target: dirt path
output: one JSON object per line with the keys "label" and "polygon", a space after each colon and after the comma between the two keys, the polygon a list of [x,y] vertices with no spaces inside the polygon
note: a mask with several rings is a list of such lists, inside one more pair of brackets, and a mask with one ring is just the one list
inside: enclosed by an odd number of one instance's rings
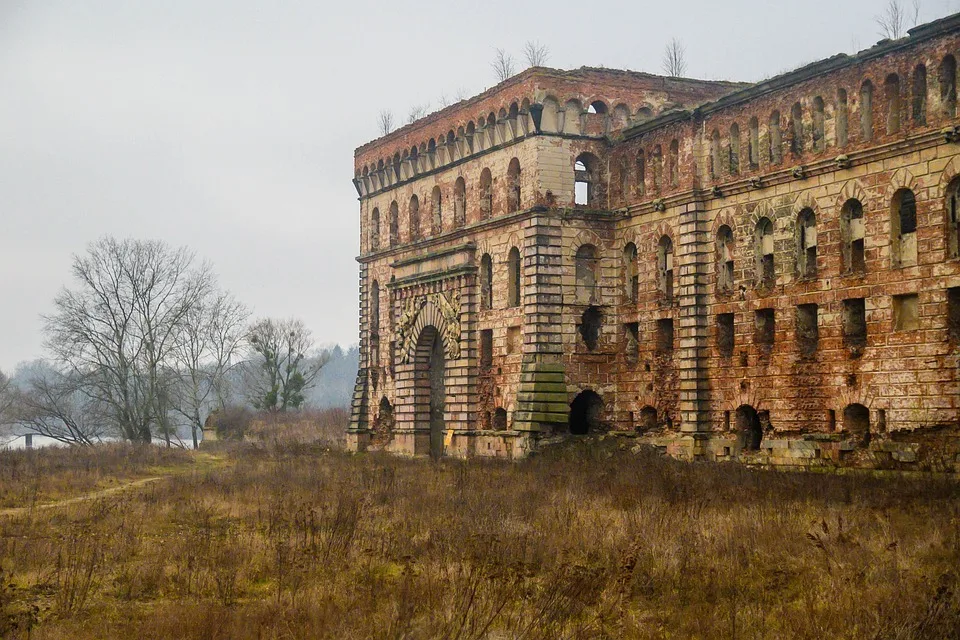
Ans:
{"label": "dirt path", "polygon": [[41,510],[58,508],[87,501],[94,500],[132,489],[138,488],[163,479],[170,476],[155,476],[129,482],[105,489],[58,501],[30,506],[0,509],[0,517],[23,515],[35,510]]}

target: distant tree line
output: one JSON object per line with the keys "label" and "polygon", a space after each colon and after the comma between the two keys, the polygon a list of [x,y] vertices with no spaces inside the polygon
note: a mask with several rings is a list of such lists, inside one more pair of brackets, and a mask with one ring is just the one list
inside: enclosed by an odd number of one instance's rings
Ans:
{"label": "distant tree line", "polygon": [[262,411],[276,413],[300,409],[331,353],[316,348],[309,329],[298,319],[261,318],[251,323],[249,310],[219,286],[210,264],[198,261],[192,251],[160,242],[103,237],[72,259],[72,281],[55,298],[53,312],[43,318],[46,347],[52,357],[19,366],[13,381],[0,372],[0,423],[69,444],[92,444],[108,437],[142,444],[160,440],[169,445],[184,445],[181,435],[186,431],[195,448],[209,414],[241,403]]}

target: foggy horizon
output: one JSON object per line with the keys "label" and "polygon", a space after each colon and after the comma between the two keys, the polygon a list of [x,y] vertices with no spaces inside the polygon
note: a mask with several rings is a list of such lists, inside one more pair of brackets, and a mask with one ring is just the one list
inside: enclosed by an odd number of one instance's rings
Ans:
{"label": "foggy horizon", "polygon": [[[222,286],[251,308],[253,317],[298,317],[311,329],[317,344],[357,343],[359,210],[352,181],[354,149],[379,137],[376,113],[388,108],[400,129],[414,105],[428,105],[427,114],[498,84],[491,65],[496,47],[507,49],[521,72],[524,42],[537,41],[550,49],[547,66],[564,69],[604,66],[660,74],[664,45],[674,36],[685,43],[688,78],[754,82],[832,55],[866,49],[881,39],[875,19],[887,0],[769,6],[758,2],[712,3],[697,1],[686,7],[633,5],[586,12],[582,4],[562,1],[545,8],[494,1],[478,12],[473,4],[416,2],[378,7],[283,3],[267,8],[246,0],[155,3],[32,2],[13,0],[0,5],[0,199],[5,224],[0,235],[0,370],[11,375],[17,363],[43,357],[41,314],[50,313],[55,294],[70,281],[71,257],[102,236],[158,240],[189,248],[212,265]],[[923,1],[918,22],[927,22],[960,10],[958,0]]]}

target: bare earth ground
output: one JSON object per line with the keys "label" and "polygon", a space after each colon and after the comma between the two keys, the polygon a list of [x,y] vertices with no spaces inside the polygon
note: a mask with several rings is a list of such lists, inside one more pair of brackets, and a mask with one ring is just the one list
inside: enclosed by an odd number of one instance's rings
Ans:
{"label": "bare earth ground", "polygon": [[80,451],[0,453],[0,572],[0,638],[160,638],[960,638],[960,488],[955,478],[838,476],[755,471],[732,465],[688,464],[622,451],[609,442],[586,441],[519,463],[408,460],[372,455],[352,456],[321,447],[270,444],[236,446],[198,453],[117,447]]}

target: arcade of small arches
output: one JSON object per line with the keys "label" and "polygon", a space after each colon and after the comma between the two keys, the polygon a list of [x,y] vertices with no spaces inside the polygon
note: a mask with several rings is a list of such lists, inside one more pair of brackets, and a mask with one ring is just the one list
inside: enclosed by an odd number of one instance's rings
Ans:
{"label": "arcade of small arches", "polygon": [[355,178],[362,183],[365,193],[372,193],[465,158],[471,155],[506,143],[529,134],[535,127],[534,117],[531,112],[532,103],[539,115],[540,132],[598,136],[653,118],[655,113],[651,105],[645,103],[633,108],[620,101],[612,109],[602,98],[571,97],[563,101],[551,95],[539,103],[533,103],[527,98],[511,101],[509,106],[501,107],[497,113],[491,112],[419,144],[395,152],[393,156],[383,158],[357,169]]}
{"label": "arcade of small arches", "polygon": [[[436,184],[431,191],[429,201],[429,226],[421,213],[421,198],[417,193],[411,196],[406,207],[406,233],[401,234],[400,206],[395,199],[390,203],[387,217],[388,246],[392,248],[403,243],[412,243],[442,234],[446,230],[463,228],[467,223],[467,182],[461,175],[454,183],[452,198],[452,220],[447,220],[450,196],[445,196],[440,186]],[[521,183],[521,164],[515,156],[509,162],[507,172],[506,198],[503,206],[496,200],[492,172],[488,167],[484,167],[479,174],[476,188],[480,221],[491,219],[499,211],[508,214],[522,210],[524,201]],[[375,207],[371,212],[369,237],[370,251],[381,250],[382,219],[379,208]]]}
{"label": "arcade of small arches", "polygon": [[[840,154],[849,144],[873,142],[878,136],[902,136],[912,128],[917,129],[939,122],[951,125],[957,116],[957,62],[953,54],[947,54],[941,60],[931,83],[924,63],[916,63],[907,82],[896,72],[886,74],[880,91],[870,78],[863,78],[856,93],[858,101],[851,103],[846,88],[838,88],[832,97],[817,96],[792,102],[785,120],[780,109],[774,109],[766,117],[750,116],[744,137],[738,121],[731,123],[722,138],[720,127],[714,127],[706,138],[709,148],[703,175],[716,182],[728,178],[736,178],[744,172],[782,165],[785,161],[784,146],[794,161],[800,161],[809,151],[818,154],[834,147]],[[632,196],[660,195],[680,185],[680,146],[677,138],[668,143],[666,154],[661,143],[638,149],[633,162],[625,155],[613,164],[618,167],[620,195],[624,202],[631,200]],[[849,121],[853,103],[859,121],[851,128]],[[825,126],[831,118],[835,121],[831,130]],[[874,121],[878,112],[884,117]]]}

